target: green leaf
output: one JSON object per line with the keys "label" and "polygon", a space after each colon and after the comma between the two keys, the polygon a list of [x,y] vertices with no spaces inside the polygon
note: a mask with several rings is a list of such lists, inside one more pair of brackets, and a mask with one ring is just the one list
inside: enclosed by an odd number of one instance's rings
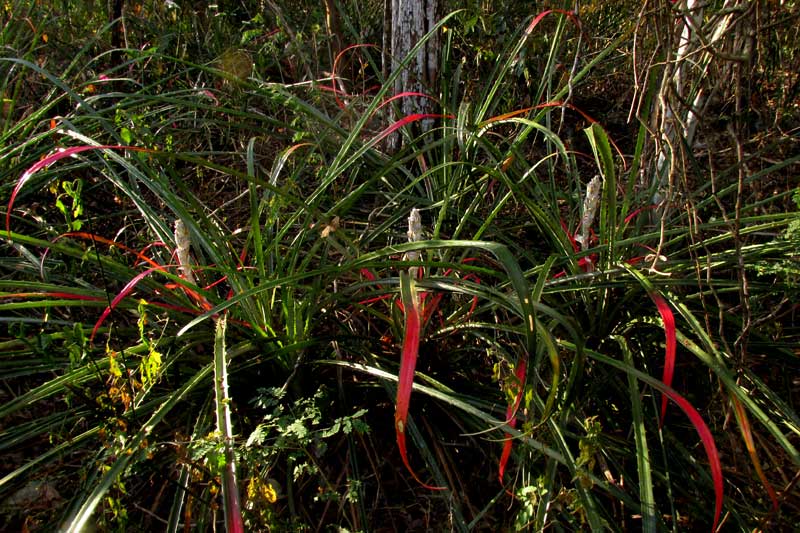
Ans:
{"label": "green leaf", "polygon": [[[646,434],[642,405],[638,383],[634,375],[628,374],[627,376],[629,395],[633,416],[634,439],[636,447],[636,455],[639,480],[639,493],[642,511],[642,532],[647,533],[656,533],[658,523],[658,510],[655,504],[650,463],[650,457]],[[625,339],[621,336],[613,336],[623,353],[625,363],[631,367],[634,366],[631,352]]]}

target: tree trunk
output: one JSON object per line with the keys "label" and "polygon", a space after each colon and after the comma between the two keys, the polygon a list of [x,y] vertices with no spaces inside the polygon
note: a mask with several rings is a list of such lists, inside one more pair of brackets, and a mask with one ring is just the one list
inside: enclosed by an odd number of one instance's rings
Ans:
{"label": "tree trunk", "polygon": [[721,8],[710,14],[704,11],[707,3],[696,0],[685,0],[674,5],[673,9],[682,16],[677,19],[673,43],[677,42],[676,51],[666,63],[660,89],[654,101],[654,116],[659,122],[655,128],[661,134],[654,177],[658,189],[653,200],[657,205],[663,203],[663,212],[667,212],[673,195],[673,177],[679,165],[679,153],[684,145],[690,149],[694,148],[697,130],[706,105],[711,95],[720,95],[738,87],[733,75],[733,64],[748,63],[753,47],[752,38],[748,35],[749,3],[743,0],[725,0]]}
{"label": "tree trunk", "polygon": [[124,9],[124,0],[114,0],[109,6],[109,22],[115,23],[111,29],[111,45],[112,49],[111,56],[111,67],[119,65],[123,59],[123,53],[121,50],[125,43],[125,33],[124,23],[122,18]]}
{"label": "tree trunk", "polygon": [[[383,69],[385,77],[396,71],[414,46],[434,27],[439,17],[439,0],[385,0]],[[440,38],[435,34],[428,39],[402,71],[394,83],[394,94],[409,92],[422,93],[435,98],[438,94],[437,77],[440,53]],[[418,113],[431,113],[433,109],[433,99],[414,96],[400,98],[396,107],[400,116],[395,119]],[[388,140],[388,150],[393,151],[400,147],[400,135],[392,135]],[[419,123],[423,132],[431,128],[433,121],[425,120]]]}

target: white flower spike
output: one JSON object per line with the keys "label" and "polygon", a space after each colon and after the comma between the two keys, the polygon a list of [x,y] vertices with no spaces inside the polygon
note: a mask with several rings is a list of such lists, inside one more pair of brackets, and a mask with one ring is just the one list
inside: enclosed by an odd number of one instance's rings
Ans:
{"label": "white flower spike", "polygon": [[[407,234],[409,242],[418,242],[423,240],[421,216],[419,210],[413,207],[408,218],[408,230]],[[403,259],[410,261],[415,261],[419,260],[421,256],[420,252],[414,250],[406,253]],[[413,278],[417,278],[418,267],[410,267],[409,271],[411,272]]]}
{"label": "white flower spike", "polygon": [[191,241],[188,229],[180,218],[175,221],[175,229],[174,236],[176,244],[176,255],[180,270],[183,274],[185,279],[193,285],[197,285],[191,266],[191,259],[190,255]]}
{"label": "white flower spike", "polygon": [[593,223],[599,203],[602,190],[601,180],[599,176],[596,176],[587,184],[586,193],[583,204],[583,212],[581,220],[580,231],[575,240],[581,243],[582,250],[589,249],[589,232],[590,228]]}

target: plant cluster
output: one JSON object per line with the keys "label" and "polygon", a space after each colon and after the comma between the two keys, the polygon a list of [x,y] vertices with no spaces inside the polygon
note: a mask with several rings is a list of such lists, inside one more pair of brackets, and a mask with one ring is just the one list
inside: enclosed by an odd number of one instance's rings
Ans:
{"label": "plant cluster", "polygon": [[[800,202],[796,78],[797,40],[790,39],[800,6],[786,1],[780,10],[765,2],[617,2],[625,17],[596,1],[520,15],[512,1],[494,9],[485,2],[450,12],[435,27],[442,43],[439,94],[393,94],[398,71],[381,73],[373,3],[322,3],[335,14],[310,1],[289,8],[278,2],[124,2],[124,19],[109,21],[97,3],[10,0],[2,9],[0,159],[3,235],[0,257],[0,527],[33,531],[227,530],[231,531],[516,530],[745,530],[793,527],[800,516],[797,303],[800,299]],[[403,98],[435,101],[436,112],[395,117],[389,110]],[[402,139],[395,151],[385,149],[391,135]]]}

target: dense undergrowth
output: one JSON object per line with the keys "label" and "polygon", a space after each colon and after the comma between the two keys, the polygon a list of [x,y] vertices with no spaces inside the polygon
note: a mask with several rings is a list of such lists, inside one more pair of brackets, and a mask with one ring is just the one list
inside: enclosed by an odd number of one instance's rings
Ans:
{"label": "dense undergrowth", "polygon": [[[125,25],[109,24],[100,2],[13,1],[2,5],[0,187],[5,225],[0,260],[0,477],[0,523],[4,529],[86,531],[204,530],[292,531],[709,530],[787,530],[799,519],[800,421],[798,417],[800,234],[797,4],[712,2],[699,20],[716,40],[681,56],[676,26],[693,15],[678,2],[589,2],[578,11],[524,12],[522,1],[453,11],[435,29],[442,35],[441,87],[434,116],[391,117],[393,78],[382,78],[378,46],[353,46],[379,42],[380,7],[364,1],[338,6],[339,36],[325,29],[325,13],[312,1],[293,7],[254,2],[201,9],[188,2],[126,2]],[[731,60],[734,36],[750,32],[750,56]],[[701,111],[686,114],[677,104],[706,94]],[[384,140],[399,131],[403,147],[390,153]],[[667,88],[676,79],[686,94]],[[724,19],[730,31],[715,35]]]}

